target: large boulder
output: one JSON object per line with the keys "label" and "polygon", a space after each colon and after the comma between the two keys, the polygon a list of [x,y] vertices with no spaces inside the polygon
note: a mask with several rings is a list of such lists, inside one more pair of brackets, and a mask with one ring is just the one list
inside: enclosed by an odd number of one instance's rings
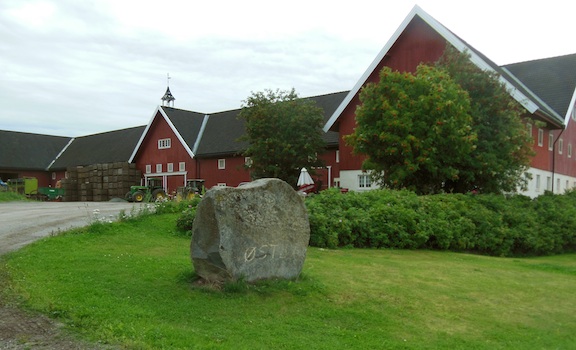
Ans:
{"label": "large boulder", "polygon": [[302,198],[290,185],[279,179],[269,178],[254,181],[236,188],[230,187],[214,187],[208,191],[198,206],[194,222],[191,246],[191,256],[196,273],[204,279],[219,282],[243,279],[249,282],[262,279],[277,278],[292,279],[298,277],[302,269],[310,236],[310,228],[306,208]]}

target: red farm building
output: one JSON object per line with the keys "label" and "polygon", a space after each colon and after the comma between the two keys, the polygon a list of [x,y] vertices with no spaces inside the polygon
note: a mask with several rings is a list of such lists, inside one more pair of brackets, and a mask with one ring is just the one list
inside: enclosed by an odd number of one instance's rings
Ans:
{"label": "red farm building", "polygon": [[[174,108],[174,97],[168,88],[162,99],[163,105],[155,109],[147,125],[104,133],[73,138],[5,131],[0,131],[0,148],[4,151],[0,161],[0,178],[5,181],[9,178],[29,176],[37,177],[41,186],[56,185],[58,180],[77,182],[78,194],[69,200],[106,200],[121,193],[132,182],[142,182],[151,177],[160,178],[167,193],[172,193],[188,179],[204,179],[206,187],[223,185],[234,186],[250,180],[249,161],[241,155],[246,145],[236,140],[245,132],[243,122],[237,118],[240,109],[207,114]],[[375,187],[361,167],[364,158],[353,153],[343,140],[344,136],[352,133],[355,126],[355,112],[362,87],[378,80],[379,71],[386,66],[399,71],[414,71],[419,64],[436,62],[448,45],[471,55],[470,60],[481,69],[498,73],[512,96],[524,107],[526,119],[540,121],[534,125],[528,122],[526,126],[533,136],[535,154],[529,172],[531,176],[528,189],[524,194],[535,197],[547,190],[559,193],[576,186],[576,134],[576,54],[499,66],[437,21],[416,5],[350,91],[340,92],[311,97],[325,112],[324,137],[327,151],[322,155],[327,167],[317,170],[316,180],[325,188],[336,186],[355,191],[369,190]]]}

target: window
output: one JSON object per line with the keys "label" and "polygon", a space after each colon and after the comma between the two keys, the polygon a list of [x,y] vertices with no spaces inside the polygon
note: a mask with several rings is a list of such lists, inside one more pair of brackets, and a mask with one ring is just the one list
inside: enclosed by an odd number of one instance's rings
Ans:
{"label": "window", "polygon": [[56,180],[56,173],[54,172],[52,172],[51,176],[52,180]]}
{"label": "window", "polygon": [[371,180],[369,175],[365,174],[361,174],[358,178],[359,182],[359,187],[362,188],[367,188],[371,187]]}
{"label": "window", "polygon": [[250,167],[252,166],[252,161],[250,157],[245,157],[245,166],[249,168]]}
{"label": "window", "polygon": [[547,191],[551,191],[552,187],[552,182],[551,177],[547,177],[546,189]]}
{"label": "window", "polygon": [[575,105],[572,110],[571,116],[572,120],[575,120],[576,122],[576,105]]}
{"label": "window", "polygon": [[558,154],[563,154],[563,140],[561,137],[558,142]]}
{"label": "window", "polygon": [[186,171],[186,163],[184,162],[179,162],[179,171],[181,172]]}
{"label": "window", "polygon": [[531,123],[527,123],[526,125],[528,136],[532,137],[532,125]]}
{"label": "window", "polygon": [[553,132],[549,132],[548,148],[550,152],[551,151],[553,150],[554,139],[554,135]]}
{"label": "window", "polygon": [[566,180],[565,183],[565,190],[568,190],[569,188],[569,180]]}
{"label": "window", "polygon": [[217,186],[220,187],[225,187],[226,185],[226,183],[217,183]]}
{"label": "window", "polygon": [[536,175],[536,191],[539,192],[540,190],[540,186],[541,186],[540,182],[541,178],[540,175]]}
{"label": "window", "polygon": [[218,169],[225,169],[225,159],[218,159]]}
{"label": "window", "polygon": [[147,174],[151,173],[151,166],[150,164],[146,165],[145,170],[145,171]]}
{"label": "window", "polygon": [[339,150],[336,150],[336,154],[335,155],[336,159],[335,160],[337,164],[338,162],[339,164],[340,160]]}
{"label": "window", "polygon": [[167,166],[167,170],[168,172],[172,172],[174,171],[173,167],[173,163],[168,163]]}
{"label": "window", "polygon": [[568,144],[567,152],[567,156],[570,158],[572,155],[572,145],[570,144]]}
{"label": "window", "polygon": [[561,187],[560,189],[561,183],[560,178],[557,179],[556,188],[556,192],[559,193],[561,192]]}
{"label": "window", "polygon": [[542,147],[543,145],[544,134],[544,130],[542,129],[538,129],[538,146]]}
{"label": "window", "polygon": [[159,139],[158,142],[158,149],[167,149],[171,147],[171,139],[169,138],[165,138],[167,139]]}
{"label": "window", "polygon": [[156,164],[156,171],[157,173],[161,173],[162,171],[162,164]]}

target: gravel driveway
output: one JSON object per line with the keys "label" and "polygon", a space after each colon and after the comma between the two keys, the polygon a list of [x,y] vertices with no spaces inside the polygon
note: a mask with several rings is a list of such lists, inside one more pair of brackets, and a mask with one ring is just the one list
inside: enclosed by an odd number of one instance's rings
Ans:
{"label": "gravel driveway", "polygon": [[123,209],[126,214],[139,212],[144,204],[140,203],[116,202],[9,202],[0,204],[0,255],[12,251],[43,237],[73,228],[85,226],[100,218],[106,218],[117,220],[119,214]]}

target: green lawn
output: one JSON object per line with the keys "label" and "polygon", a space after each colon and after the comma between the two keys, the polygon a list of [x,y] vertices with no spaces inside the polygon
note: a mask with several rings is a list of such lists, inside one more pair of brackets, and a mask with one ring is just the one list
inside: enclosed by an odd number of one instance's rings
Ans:
{"label": "green lawn", "polygon": [[272,282],[249,286],[242,283],[230,284],[219,290],[193,285],[194,273],[189,257],[189,239],[175,235],[175,214],[146,216],[141,219],[109,225],[97,224],[83,230],[44,240],[4,257],[0,265],[0,273],[9,285],[7,297],[60,320],[87,339],[119,344],[129,349],[185,349],[196,348],[277,349],[571,349],[576,343],[576,255],[523,259],[508,259],[442,252],[379,250],[324,250],[310,247],[301,280],[293,282]]}

